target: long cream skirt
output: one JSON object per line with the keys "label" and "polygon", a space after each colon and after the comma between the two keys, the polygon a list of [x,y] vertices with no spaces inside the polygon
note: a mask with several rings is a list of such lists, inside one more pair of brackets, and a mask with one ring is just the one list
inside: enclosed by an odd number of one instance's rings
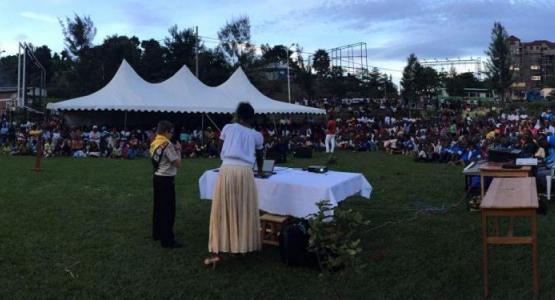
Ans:
{"label": "long cream skirt", "polygon": [[209,252],[214,253],[226,252],[237,253],[244,253],[261,250],[261,243],[259,229],[260,224],[259,219],[258,201],[257,194],[252,168],[241,166],[225,165],[220,168],[212,203],[209,232]]}

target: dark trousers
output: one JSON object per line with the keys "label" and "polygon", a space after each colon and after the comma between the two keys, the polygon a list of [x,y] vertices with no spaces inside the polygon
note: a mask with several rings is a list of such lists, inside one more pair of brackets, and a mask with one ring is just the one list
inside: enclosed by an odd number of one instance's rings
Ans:
{"label": "dark trousers", "polygon": [[154,175],[153,178],[154,198],[153,219],[153,240],[160,240],[162,246],[168,246],[174,243],[174,239],[173,228],[175,220],[175,207],[176,203],[175,196],[175,182],[173,176],[158,176]]}

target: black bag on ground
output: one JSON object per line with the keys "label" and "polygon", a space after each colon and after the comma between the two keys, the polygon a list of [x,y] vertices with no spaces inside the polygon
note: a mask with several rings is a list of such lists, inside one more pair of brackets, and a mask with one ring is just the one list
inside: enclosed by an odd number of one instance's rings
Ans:
{"label": "black bag on ground", "polygon": [[309,239],[308,228],[309,230],[309,224],[307,220],[294,218],[290,221],[285,223],[282,227],[279,238],[279,245],[281,258],[284,263],[290,266],[304,266],[317,268],[317,260],[315,254],[308,251]]}

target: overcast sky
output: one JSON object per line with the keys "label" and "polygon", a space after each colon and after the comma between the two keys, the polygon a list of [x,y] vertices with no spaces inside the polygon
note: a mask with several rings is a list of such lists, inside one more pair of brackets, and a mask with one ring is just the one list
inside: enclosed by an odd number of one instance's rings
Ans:
{"label": "overcast sky", "polygon": [[[199,26],[200,36],[217,37],[218,29],[233,17],[245,15],[250,17],[253,43],[286,44],[299,43],[306,52],[312,52],[319,48],[327,49],[351,43],[364,42],[368,44],[369,65],[383,67],[398,80],[401,74],[390,70],[401,70],[408,55],[413,51],[420,58],[484,57],[484,51],[488,44],[491,27],[496,20],[502,22],[510,33],[524,40],[544,39],[555,40],[555,0],[468,0],[464,1],[446,0],[441,1],[423,0],[343,0],[327,1],[305,0],[236,0],[232,1],[214,0],[194,1],[172,0],[86,0],[0,0],[0,50],[7,50],[4,54],[17,52],[17,41],[25,41],[38,45],[46,44],[55,51],[63,50],[63,38],[58,19],[77,14],[91,16],[98,30],[95,43],[101,43],[105,36],[114,34],[135,35],[142,39],[154,38],[161,39],[165,36],[169,27],[176,23],[180,28]],[[216,46],[213,42],[206,46]]]}

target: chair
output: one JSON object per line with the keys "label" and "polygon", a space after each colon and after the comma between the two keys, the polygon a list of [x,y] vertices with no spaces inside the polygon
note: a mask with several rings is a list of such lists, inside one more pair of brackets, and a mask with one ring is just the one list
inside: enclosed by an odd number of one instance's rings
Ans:
{"label": "chair", "polygon": [[264,214],[260,217],[261,227],[261,239],[263,244],[271,245],[275,246],[279,246],[279,233],[284,223],[287,221],[288,217],[284,216],[280,216],[266,213],[268,214]]}
{"label": "chair", "polygon": [[547,199],[550,200],[551,200],[551,188],[552,180],[555,179],[555,166],[552,166],[550,170],[550,175],[547,175],[546,178],[546,189]]}

